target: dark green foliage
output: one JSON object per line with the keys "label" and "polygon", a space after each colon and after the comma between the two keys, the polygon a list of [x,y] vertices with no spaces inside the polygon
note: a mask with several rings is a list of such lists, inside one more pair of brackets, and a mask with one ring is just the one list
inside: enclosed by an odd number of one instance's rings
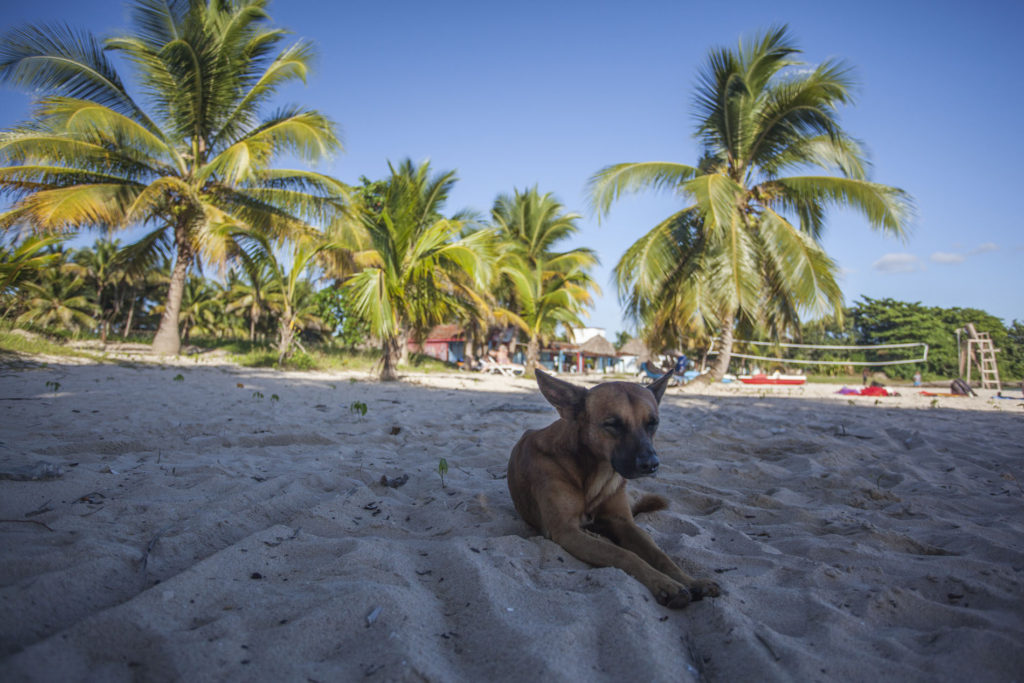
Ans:
{"label": "dark green foliage", "polygon": [[298,370],[311,370],[316,368],[316,359],[308,353],[300,351],[300,352],[294,354],[287,359],[287,367]]}
{"label": "dark green foliage", "polygon": [[1007,336],[1003,348],[1000,368],[1006,367],[1011,378],[1018,379],[1024,378],[1024,323],[1015,319],[1007,331]]}
{"label": "dark green foliage", "polygon": [[[846,310],[841,321],[832,316],[810,322],[803,326],[801,342],[809,344],[866,346],[903,343],[927,343],[929,347],[927,363],[868,367],[873,370],[883,370],[890,377],[910,379],[919,369],[926,379],[939,380],[956,378],[959,373],[956,330],[972,322],[978,331],[989,333],[998,351],[997,358],[1001,379],[1004,383],[1024,377],[1024,324],[1015,320],[1008,331],[1000,319],[980,309],[932,307],[888,298],[878,299],[864,297]],[[811,359],[880,362],[920,356],[920,348],[854,351],[800,350],[799,357]],[[840,365],[809,366],[816,373],[831,375],[858,374],[864,366]],[[750,347],[749,352],[767,355],[764,347]]]}
{"label": "dark green foliage", "polygon": [[353,306],[350,295],[341,287],[329,286],[316,293],[314,299],[317,309],[317,314],[331,334],[344,348],[353,348],[369,339],[369,329],[367,324],[357,316],[353,314]]}
{"label": "dark green foliage", "polygon": [[[857,343],[864,345],[916,342],[924,342],[929,345],[928,360],[925,368],[916,368],[912,365],[887,366],[884,371],[891,376],[909,379],[916,369],[936,378],[955,378],[959,374],[956,330],[972,322],[979,332],[989,333],[996,348],[1001,349],[997,356],[1001,378],[1021,377],[1021,368],[1018,360],[1024,353],[1019,337],[1015,343],[1000,319],[980,309],[927,307],[919,303],[902,302],[892,299],[873,299],[865,296],[863,301],[858,301],[848,313]],[[865,360],[882,360],[905,357],[899,350],[884,350],[867,353]],[[1020,324],[1015,322],[1015,329],[1020,330]]]}

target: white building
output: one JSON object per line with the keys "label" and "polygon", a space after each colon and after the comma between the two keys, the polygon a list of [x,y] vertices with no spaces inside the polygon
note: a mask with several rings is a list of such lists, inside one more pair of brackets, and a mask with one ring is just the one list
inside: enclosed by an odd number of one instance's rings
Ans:
{"label": "white building", "polygon": [[607,337],[605,328],[593,327],[583,327],[581,328],[568,328],[572,343],[577,344],[582,344],[596,336],[600,336],[611,342]]}

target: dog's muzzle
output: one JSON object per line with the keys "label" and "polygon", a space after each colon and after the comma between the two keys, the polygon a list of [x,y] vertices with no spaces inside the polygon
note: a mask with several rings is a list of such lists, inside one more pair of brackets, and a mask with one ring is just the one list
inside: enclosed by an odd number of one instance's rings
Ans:
{"label": "dog's muzzle", "polygon": [[659,467],[660,463],[656,455],[653,452],[644,457],[638,458],[636,468],[640,476],[650,476],[656,473]]}
{"label": "dog's muzzle", "polygon": [[653,450],[649,450],[636,456],[631,457],[627,455],[612,458],[612,465],[614,470],[623,477],[627,479],[631,479],[654,475],[657,471],[660,464],[659,460]]}

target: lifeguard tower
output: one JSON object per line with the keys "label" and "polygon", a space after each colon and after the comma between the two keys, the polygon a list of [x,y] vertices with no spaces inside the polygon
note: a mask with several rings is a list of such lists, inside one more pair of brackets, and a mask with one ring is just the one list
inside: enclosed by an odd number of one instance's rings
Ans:
{"label": "lifeguard tower", "polygon": [[973,323],[967,323],[964,327],[956,330],[959,360],[959,374],[970,385],[972,364],[978,368],[982,388],[1001,390],[1001,385],[995,355],[998,350],[994,346],[988,332],[978,332]]}

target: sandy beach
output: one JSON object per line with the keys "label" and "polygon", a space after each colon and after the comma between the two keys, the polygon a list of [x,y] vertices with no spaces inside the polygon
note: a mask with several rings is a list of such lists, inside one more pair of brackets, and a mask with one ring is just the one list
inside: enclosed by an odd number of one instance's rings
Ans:
{"label": "sandy beach", "polygon": [[[670,555],[719,581],[726,595],[675,611],[659,606],[642,585],[617,569],[589,567],[538,535],[516,516],[503,479],[509,451],[522,432],[556,419],[531,381],[469,373],[407,375],[402,383],[380,384],[361,374],[288,373],[193,361],[107,364],[39,359],[0,369],[0,674],[4,681],[347,681],[622,680],[649,681],[1015,681],[1024,673],[1024,399],[922,397],[909,389],[886,399],[837,396],[838,384],[760,391],[730,385],[695,391],[668,389],[655,442],[663,465],[658,477],[631,482],[631,491],[663,494],[672,506],[639,522]],[[449,466],[443,482],[437,468],[442,457]]]}

